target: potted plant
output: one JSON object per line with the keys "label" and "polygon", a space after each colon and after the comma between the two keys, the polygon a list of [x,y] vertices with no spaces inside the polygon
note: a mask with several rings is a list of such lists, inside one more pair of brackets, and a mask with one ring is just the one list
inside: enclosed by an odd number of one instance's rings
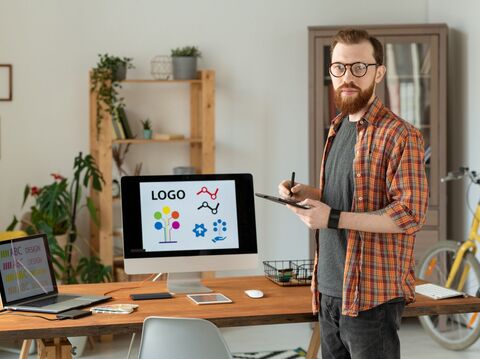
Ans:
{"label": "potted plant", "polygon": [[111,114],[116,107],[124,108],[125,106],[123,100],[119,95],[118,90],[122,88],[120,82],[126,78],[126,70],[134,67],[132,63],[132,58],[123,57],[123,58],[106,54],[99,54],[99,60],[96,67],[92,71],[92,81],[91,92],[97,91],[97,107],[96,112],[97,126],[97,135],[99,134],[100,128],[100,124],[105,115],[109,113]]}
{"label": "potted plant", "polygon": [[196,46],[185,46],[185,47],[173,49],[171,51],[172,62],[173,72],[173,78],[176,80],[182,80],[195,79],[197,76],[197,58],[201,57],[201,53]]}
{"label": "potted plant", "polygon": [[[76,241],[79,237],[76,224],[78,211],[86,207],[94,223],[99,224],[96,207],[90,197],[82,195],[82,190],[88,190],[89,185],[96,191],[102,191],[103,176],[99,171],[92,155],[83,156],[81,152],[75,157],[73,168],[74,172],[72,181],[60,174],[52,173],[53,182],[42,187],[26,185],[23,197],[23,207],[29,198],[33,199],[34,203],[30,208],[29,216],[22,218],[22,227],[28,234],[47,233],[55,275],[63,284],[84,283],[91,283],[107,281],[112,279],[111,267],[103,265],[97,256],[88,254],[80,257],[77,264],[72,259],[72,253],[79,250]],[[13,230],[19,222],[15,216],[7,230]],[[59,243],[58,237],[62,235],[67,237],[65,243]]]}
{"label": "potted plant", "polygon": [[150,119],[147,118],[146,120],[141,120],[141,121],[143,128],[143,137],[146,139],[151,139],[152,137],[152,130],[151,123]]}

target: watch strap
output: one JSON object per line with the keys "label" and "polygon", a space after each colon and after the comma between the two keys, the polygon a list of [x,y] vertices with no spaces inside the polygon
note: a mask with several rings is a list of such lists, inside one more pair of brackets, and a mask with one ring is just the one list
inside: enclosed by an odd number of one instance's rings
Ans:
{"label": "watch strap", "polygon": [[327,227],[331,229],[338,229],[338,226],[341,212],[342,211],[331,208],[329,216],[328,221]]}

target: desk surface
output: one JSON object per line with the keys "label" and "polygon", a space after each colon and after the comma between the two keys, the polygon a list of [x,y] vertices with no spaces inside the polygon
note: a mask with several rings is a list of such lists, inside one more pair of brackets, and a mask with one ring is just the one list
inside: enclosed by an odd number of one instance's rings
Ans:
{"label": "desk surface", "polygon": [[[132,303],[139,304],[139,308],[133,313],[126,315],[97,313],[91,316],[75,320],[49,321],[38,318],[28,318],[8,314],[9,312],[0,313],[0,339],[11,339],[48,338],[52,337],[130,333],[141,331],[144,318],[150,316],[188,317],[208,319],[219,327],[227,327],[272,324],[283,324],[305,322],[313,322],[318,319],[311,314],[311,301],[310,288],[306,286],[292,287],[282,287],[261,276],[255,277],[231,277],[205,280],[204,283],[216,292],[221,292],[234,301],[230,304],[197,305],[181,294],[177,295],[172,299],[132,301],[128,294],[166,291],[165,282],[145,282],[140,288],[131,288],[142,284],[138,282],[119,282],[115,283],[60,286],[61,293],[96,294],[103,294],[111,290],[122,289],[112,293],[113,299],[109,304],[120,303]],[[480,311],[480,298],[459,298],[437,301],[418,295],[416,302],[408,305],[403,316],[416,316],[430,314],[455,313]],[[245,289],[260,289],[266,294],[262,299],[251,299],[244,294]],[[54,318],[53,315],[40,314],[44,316]],[[36,314],[34,313],[16,312],[24,314]]]}

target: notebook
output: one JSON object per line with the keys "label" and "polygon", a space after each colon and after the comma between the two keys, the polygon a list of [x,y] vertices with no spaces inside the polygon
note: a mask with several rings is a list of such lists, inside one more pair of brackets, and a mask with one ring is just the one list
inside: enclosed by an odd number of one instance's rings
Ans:
{"label": "notebook", "polygon": [[465,296],[465,293],[460,292],[452,289],[447,288],[437,285],[430,283],[425,284],[416,285],[415,289],[416,293],[429,297],[436,300],[449,298],[461,296]]}
{"label": "notebook", "polygon": [[58,313],[72,309],[84,307],[111,299],[110,296],[63,294],[58,293],[57,285],[53,269],[47,238],[45,234],[34,235],[0,242],[0,294],[4,309],[48,313]]}

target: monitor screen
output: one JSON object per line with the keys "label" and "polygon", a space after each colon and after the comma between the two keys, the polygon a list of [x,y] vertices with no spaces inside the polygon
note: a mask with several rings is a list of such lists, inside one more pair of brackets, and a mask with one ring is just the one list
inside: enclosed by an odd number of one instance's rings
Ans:
{"label": "monitor screen", "polygon": [[162,272],[180,272],[228,270],[255,268],[258,264],[253,187],[253,180],[251,174],[212,174],[208,175],[129,176],[122,177],[122,211],[124,243],[125,271],[130,274]]}
{"label": "monitor screen", "polygon": [[47,293],[56,293],[57,289],[46,235],[41,234],[10,240],[4,241],[0,243],[0,275],[1,279],[0,288],[4,305],[27,299],[32,299],[39,295]]}

